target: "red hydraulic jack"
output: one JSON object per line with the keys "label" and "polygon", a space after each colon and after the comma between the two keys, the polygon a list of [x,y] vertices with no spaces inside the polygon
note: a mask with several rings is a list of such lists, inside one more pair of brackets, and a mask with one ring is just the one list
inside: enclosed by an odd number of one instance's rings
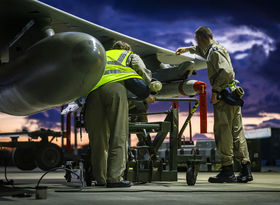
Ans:
{"label": "red hydraulic jack", "polygon": [[67,114],[66,125],[66,132],[64,136],[66,139],[66,151],[69,152],[71,151],[71,113],[69,113]]}
{"label": "red hydraulic jack", "polygon": [[[201,81],[198,81],[194,83],[193,89],[197,92],[199,93],[199,97],[200,113],[200,133],[207,133],[207,95],[206,90],[207,84]],[[172,108],[174,109],[178,109],[178,102],[173,102],[172,104]],[[193,114],[197,107],[195,105],[193,109],[190,109],[190,105],[189,103],[189,107],[191,115]],[[183,126],[184,128],[181,130],[184,130],[186,126],[189,122],[190,124],[190,119],[186,121]],[[179,137],[182,137],[183,133],[181,131],[179,134]],[[190,136],[190,142],[192,142],[192,136]],[[191,126],[190,128],[190,133],[191,131]],[[179,121],[179,118],[178,119]]]}
{"label": "red hydraulic jack", "polygon": [[194,90],[199,93],[200,103],[200,132],[203,133],[207,133],[207,98],[206,87],[207,87],[206,83],[205,83],[201,81],[197,81],[194,85]]}

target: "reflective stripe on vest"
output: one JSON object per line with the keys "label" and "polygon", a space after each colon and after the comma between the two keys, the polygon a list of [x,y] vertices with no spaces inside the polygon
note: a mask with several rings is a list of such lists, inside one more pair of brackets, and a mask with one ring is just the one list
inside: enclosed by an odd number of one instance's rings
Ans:
{"label": "reflective stripe on vest", "polygon": [[135,71],[127,71],[113,70],[108,70],[104,72],[104,75],[110,74],[114,74],[127,73],[132,73],[137,74],[137,72]]}
{"label": "reflective stripe on vest", "polygon": [[136,71],[135,71],[131,68],[127,66],[126,67],[128,56],[133,53],[131,51],[117,50],[110,50],[106,52],[107,60],[107,61],[104,73],[102,77],[95,87],[89,92],[91,92],[101,86],[105,84],[122,81],[131,78],[138,78],[142,79],[142,77],[138,75]]}
{"label": "reflective stripe on vest", "polygon": [[232,91],[236,88],[236,84],[234,80],[231,84],[228,84],[229,89]]}
{"label": "reflective stripe on vest", "polygon": [[[119,57],[114,61],[107,61],[107,64],[115,65],[126,66],[126,65],[127,64],[122,64],[125,58],[127,57],[133,52],[129,51],[117,50],[120,51],[123,51]],[[109,53],[112,53],[110,52],[113,51],[113,52],[118,51],[116,50],[113,50],[107,52]],[[108,57],[110,56],[107,57],[112,58],[113,58],[112,56]],[[106,56],[107,54],[107,53],[106,51]],[[128,53],[129,55],[127,55]],[[126,61],[124,62],[126,63]],[[111,54],[108,54],[109,55]]]}

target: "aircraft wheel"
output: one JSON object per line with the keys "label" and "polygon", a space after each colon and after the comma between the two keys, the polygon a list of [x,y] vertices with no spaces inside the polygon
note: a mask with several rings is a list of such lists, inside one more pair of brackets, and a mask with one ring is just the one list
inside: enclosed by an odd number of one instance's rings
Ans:
{"label": "aircraft wheel", "polygon": [[50,143],[46,143],[41,145],[38,151],[37,163],[39,168],[45,171],[49,170],[56,167],[60,167],[62,165],[63,157],[62,149],[58,146],[55,144]]}
{"label": "aircraft wheel", "polygon": [[194,167],[190,166],[191,167],[188,167],[186,174],[186,180],[188,185],[191,186],[195,185],[197,177],[194,171]]}
{"label": "aircraft wheel", "polygon": [[35,158],[34,150],[30,147],[17,147],[13,153],[13,159],[15,164],[19,169],[24,170],[32,170],[36,168],[37,166]]}

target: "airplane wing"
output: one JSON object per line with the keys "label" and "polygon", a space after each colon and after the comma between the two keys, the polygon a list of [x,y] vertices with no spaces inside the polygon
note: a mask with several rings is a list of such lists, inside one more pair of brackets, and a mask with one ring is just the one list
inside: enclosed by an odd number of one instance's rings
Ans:
{"label": "airplane wing", "polygon": [[[142,57],[147,67],[154,73],[158,73],[158,76],[165,76],[161,80],[165,82],[176,80],[186,80],[192,72],[206,67],[205,61],[197,56],[188,53],[178,56],[172,51],[128,36],[111,30],[95,24],[48,5],[35,0],[0,0],[0,23],[2,28],[0,31],[0,111],[14,115],[26,115],[59,106],[70,102],[82,96],[87,95],[88,91],[97,83],[103,74],[106,62],[105,50],[110,49],[114,40],[121,40],[130,44],[134,52]],[[171,74],[169,73],[177,73],[175,77]],[[173,64],[167,66],[164,64]]]}
{"label": "airplane wing", "polygon": [[[120,40],[124,41],[128,43],[132,46],[134,52],[141,56],[144,59],[150,57],[155,59],[152,60],[157,60],[163,63],[170,64],[179,64],[185,61],[195,61],[194,64],[200,64],[198,68],[206,68],[206,65],[204,61],[191,54],[187,54],[179,56],[175,55],[175,52],[152,44],[143,41],[117,32],[95,24],[55,8],[47,5],[40,2],[36,2],[38,6],[41,9],[48,12],[49,15],[52,20],[51,26],[53,27],[55,31],[59,32],[72,31],[76,31],[88,33],[96,38],[102,43],[106,50],[111,48],[112,42],[116,40]],[[169,61],[163,61],[168,56]],[[155,70],[154,66],[148,69]]]}
{"label": "airplane wing", "polygon": [[[30,0],[2,0],[0,4],[0,17],[5,16],[4,21],[1,17],[0,22],[6,24],[12,25],[16,24],[22,27],[31,20],[35,20],[35,24],[40,23],[43,21],[48,21],[51,28],[53,28],[56,33],[72,31],[87,33],[93,36],[99,40],[105,48],[105,50],[110,48],[115,40],[121,40],[129,43],[132,47],[134,52],[141,56],[144,60],[147,59],[147,63],[152,71],[158,69],[159,63],[172,64],[180,64],[187,61],[191,61],[195,70],[199,69],[206,68],[204,60],[192,54],[187,53],[179,56],[174,54],[175,52],[137,39],[117,32],[95,24],[48,5],[38,1]],[[9,26],[10,30],[6,31],[2,30],[0,36],[11,37],[12,32],[14,37],[16,34],[14,26]],[[10,18],[7,22],[7,15]]]}

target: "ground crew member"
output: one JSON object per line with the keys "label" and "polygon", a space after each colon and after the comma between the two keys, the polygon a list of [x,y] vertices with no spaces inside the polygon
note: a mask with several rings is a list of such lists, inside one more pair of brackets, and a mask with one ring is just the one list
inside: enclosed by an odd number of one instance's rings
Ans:
{"label": "ground crew member", "polygon": [[[85,123],[87,131],[89,134],[93,175],[98,185],[103,185],[107,184],[107,187],[131,187],[131,182],[122,180],[122,176],[126,166],[128,137],[128,108],[127,91],[125,86],[125,82],[131,79],[138,79],[142,87],[148,84],[143,83],[143,79],[150,83],[151,79],[151,72],[147,70],[143,62],[140,57],[132,53],[129,45],[123,42],[119,41],[114,44],[112,50],[106,51],[107,61],[105,71],[101,79],[95,87],[91,91],[86,100],[85,113]],[[150,103],[154,102],[155,98],[149,93],[138,90],[137,91],[141,93],[137,96],[144,96],[149,104]],[[131,69],[137,67],[135,70]]]}
{"label": "ground crew member", "polygon": [[[198,28],[195,33],[195,39],[198,45],[196,46],[177,48],[176,54],[187,52],[195,53],[207,59],[208,76],[212,89],[211,101],[214,108],[214,132],[217,149],[221,161],[222,167],[220,173],[215,177],[210,177],[208,181],[211,183],[236,182],[246,182],[254,180],[251,174],[250,162],[246,139],[244,133],[242,122],[241,107],[236,105],[229,105],[224,101],[218,99],[219,94],[228,87],[231,86],[232,91],[234,91],[233,84],[234,84],[235,76],[229,55],[226,49],[220,44],[214,40],[211,30],[207,27],[203,26]],[[239,176],[236,178],[233,171],[233,155],[241,165],[241,170]]]}

